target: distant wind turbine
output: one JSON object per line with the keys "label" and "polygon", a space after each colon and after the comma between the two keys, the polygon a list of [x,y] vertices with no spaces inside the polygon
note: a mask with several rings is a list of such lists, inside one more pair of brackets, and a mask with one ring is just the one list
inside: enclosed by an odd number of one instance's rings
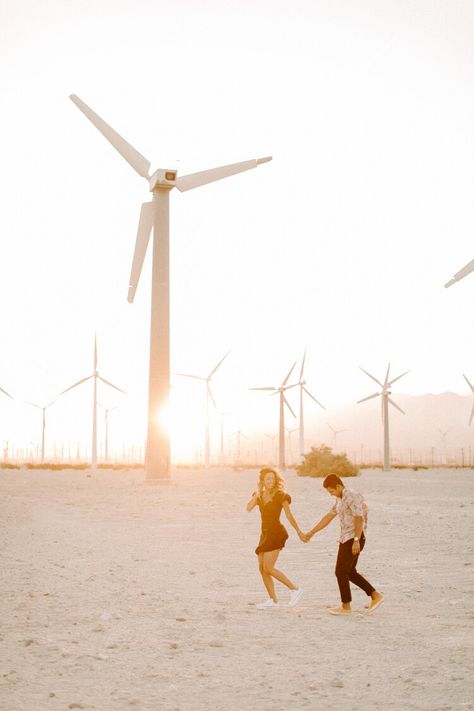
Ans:
{"label": "distant wind turbine", "polygon": [[286,385],[296,364],[296,361],[279,387],[274,386],[250,388],[250,390],[269,391],[273,391],[273,395],[279,394],[279,441],[278,464],[279,468],[283,471],[286,467],[285,458],[285,435],[284,412],[284,408],[285,404],[295,418],[297,417],[288,402],[285,396],[285,391],[298,385],[298,383],[291,385]]}
{"label": "distant wind turbine", "polygon": [[11,399],[13,399],[13,397],[6,391],[2,388],[0,386],[0,392]]}
{"label": "distant wind turbine", "polygon": [[237,450],[236,459],[234,463],[238,465],[242,464],[241,453],[241,438],[248,439],[247,435],[246,435],[240,430],[239,430],[229,435],[229,439],[230,438],[236,437],[237,441]]}
{"label": "distant wind turbine", "polygon": [[453,278],[445,284],[445,288],[448,288],[455,283],[459,281],[465,277],[469,274],[474,271],[474,259],[471,261],[455,274]]}
{"label": "distant wind turbine", "polygon": [[336,449],[337,437],[338,434],[348,431],[347,429],[343,429],[337,430],[332,427],[329,423],[326,423],[333,433],[334,443],[334,450]]}
{"label": "distant wind turbine", "polygon": [[176,373],[176,375],[200,380],[206,383],[206,409],[205,432],[205,466],[207,469],[210,465],[210,402],[211,400],[217,412],[217,407],[210,386],[210,381],[215,373],[229,354],[228,352],[218,363],[207,376],[198,376],[193,374],[181,373]]}
{"label": "distant wind turbine", "polygon": [[58,398],[56,398],[45,406],[41,406],[35,403],[29,402],[26,403],[41,410],[42,412],[42,424],[41,445],[41,463],[44,463],[45,451],[45,441],[46,419],[46,411],[50,406],[56,402]]}
{"label": "distant wind turbine", "polygon": [[303,401],[304,397],[303,393],[305,393],[315,401],[321,408],[326,409],[309,391],[306,387],[306,381],[303,379],[306,351],[305,351],[303,356],[300,373],[298,385],[300,389],[300,407],[299,430],[299,458],[302,459],[304,452],[304,422]]}
{"label": "distant wind turbine", "polygon": [[382,419],[384,431],[384,450],[383,469],[386,471],[390,469],[390,454],[389,431],[389,418],[388,405],[389,403],[403,414],[404,412],[390,397],[391,392],[390,387],[398,380],[410,371],[406,371],[389,382],[390,363],[389,363],[383,385],[379,380],[362,368],[360,368],[364,373],[378,384],[382,388],[382,392],[377,392],[356,402],[359,403],[381,396],[382,414]]}
{"label": "distant wind turbine", "polygon": [[94,370],[92,374],[84,378],[67,388],[58,395],[58,397],[93,378],[94,379],[93,398],[93,416],[92,439],[91,462],[91,469],[94,470],[97,468],[97,380],[102,380],[100,381],[126,395],[125,391],[103,378],[99,373],[97,367],[97,340],[95,336],[94,341]]}
{"label": "distant wind turbine", "polygon": [[[463,374],[463,376],[468,384],[470,388],[472,393],[474,393],[474,387],[472,383],[469,380],[466,375]],[[469,421],[469,426],[470,426],[474,417],[474,403],[473,405]]]}
{"label": "distant wind turbine", "polygon": [[97,404],[103,408],[105,412],[104,416],[105,428],[105,440],[104,455],[104,459],[107,464],[108,461],[108,454],[109,432],[109,412],[117,408],[115,406],[111,408],[107,408],[100,403]]}
{"label": "distant wind turbine", "polygon": [[270,161],[271,156],[219,167],[177,178],[177,170],[167,169],[158,169],[150,176],[150,162],[126,141],[79,98],[75,94],[69,97],[73,102],[139,175],[147,180],[153,196],[152,201],[142,204],[129,284],[128,301],[132,303],[139,280],[150,236],[153,230],[152,282],[149,375],[148,422],[146,459],[146,479],[168,479],[170,474],[170,451],[169,432],[157,423],[157,418],[168,407],[170,385],[169,246],[169,193],[175,187],[182,192],[252,169],[263,163]]}

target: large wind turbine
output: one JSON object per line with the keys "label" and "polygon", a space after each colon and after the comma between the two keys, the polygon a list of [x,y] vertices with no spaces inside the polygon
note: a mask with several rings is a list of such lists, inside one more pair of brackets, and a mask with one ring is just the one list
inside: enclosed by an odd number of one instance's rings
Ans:
{"label": "large wind turbine", "polygon": [[250,388],[250,390],[254,390],[273,391],[273,394],[279,394],[279,442],[278,465],[281,470],[286,469],[285,456],[285,435],[284,412],[284,406],[286,405],[294,417],[297,418],[286,398],[284,393],[287,390],[298,385],[298,383],[291,385],[286,385],[296,364],[296,361],[279,387],[274,386]]}
{"label": "large wind turbine", "polygon": [[337,435],[347,431],[347,429],[343,429],[337,430],[332,427],[329,423],[326,423],[333,433],[333,437],[334,441],[333,447],[334,451],[336,451],[337,437]]}
{"label": "large wind turbine", "polygon": [[469,274],[474,271],[474,259],[471,261],[455,274],[453,278],[444,285],[446,289],[458,281],[459,281],[465,277]]}
{"label": "large wind turbine", "polygon": [[318,405],[324,409],[326,409],[308,390],[306,387],[306,381],[303,379],[306,351],[305,351],[303,356],[299,379],[298,385],[300,389],[300,407],[299,430],[299,458],[302,459],[304,452],[304,424],[303,401],[304,397],[303,393],[305,393],[313,399]]}
{"label": "large wind turbine", "polygon": [[389,422],[388,405],[389,403],[397,409],[403,414],[405,414],[403,410],[390,398],[391,393],[390,386],[410,371],[406,371],[389,382],[390,363],[389,363],[383,385],[379,380],[362,368],[360,369],[373,380],[382,388],[382,392],[377,392],[356,402],[360,403],[373,398],[381,396],[382,412],[382,419],[384,431],[384,454],[383,469],[386,471],[390,469],[390,455],[389,432]]}
{"label": "large wind turbine", "polygon": [[272,159],[266,157],[215,168],[177,178],[177,170],[159,169],[150,175],[150,162],[118,134],[93,111],[75,95],[70,95],[71,99],[84,114],[141,177],[147,179],[153,200],[142,205],[131,271],[128,300],[132,304],[138,283],[150,236],[153,229],[151,316],[149,368],[148,421],[146,460],[146,476],[148,480],[169,478],[170,468],[170,454],[169,433],[158,421],[168,405],[170,384],[169,290],[169,192],[175,187],[182,192],[249,170]]}
{"label": "large wind turbine", "polygon": [[42,425],[41,446],[41,463],[44,463],[45,447],[45,441],[46,419],[46,411],[51,405],[55,403],[58,398],[56,398],[45,406],[41,406],[35,403],[29,402],[26,403],[41,410],[42,412]]}
{"label": "large wind turbine", "polygon": [[[470,388],[472,393],[474,393],[474,387],[472,383],[469,380],[466,375],[463,374],[463,376],[468,384]],[[474,417],[474,403],[473,405],[469,421],[469,426],[470,426]]]}
{"label": "large wind turbine", "polygon": [[217,407],[211,390],[210,383],[212,377],[229,354],[228,352],[218,363],[207,376],[198,376],[193,374],[181,373],[176,373],[176,375],[200,380],[206,383],[206,410],[205,433],[205,466],[207,469],[210,465],[210,402],[211,400],[217,412]]}
{"label": "large wind turbine", "polygon": [[99,373],[97,367],[97,340],[95,336],[94,341],[94,370],[92,374],[84,378],[67,388],[58,395],[58,397],[82,384],[92,378],[94,379],[93,398],[93,415],[92,438],[91,461],[91,469],[95,470],[97,466],[97,380],[101,380],[102,382],[126,395],[125,391],[102,377]]}

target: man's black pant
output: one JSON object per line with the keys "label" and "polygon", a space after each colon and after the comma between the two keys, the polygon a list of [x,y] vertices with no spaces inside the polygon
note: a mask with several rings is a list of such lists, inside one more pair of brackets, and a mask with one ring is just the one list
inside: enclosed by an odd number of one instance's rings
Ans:
{"label": "man's black pant", "polygon": [[[356,570],[359,554],[355,555],[352,553],[353,537],[349,540],[339,544],[335,573],[338,582],[342,603],[350,603],[352,599],[350,587],[350,581],[366,592],[369,597],[376,589],[364,578]],[[365,545],[365,537],[363,534],[360,539],[360,553]]]}

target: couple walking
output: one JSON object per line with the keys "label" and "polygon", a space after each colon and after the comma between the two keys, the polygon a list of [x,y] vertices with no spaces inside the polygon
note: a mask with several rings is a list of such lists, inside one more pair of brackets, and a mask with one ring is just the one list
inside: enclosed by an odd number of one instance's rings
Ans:
{"label": "couple walking", "polygon": [[284,488],[284,480],[273,468],[264,468],[259,473],[258,486],[247,505],[247,511],[251,511],[258,505],[261,514],[262,526],[259,544],[255,552],[258,556],[259,570],[269,597],[266,601],[257,605],[260,610],[279,607],[273,579],[277,580],[290,589],[289,607],[296,605],[303,592],[302,588],[295,585],[279,570],[275,567],[278,556],[288,537],[288,533],[279,520],[282,509],[301,540],[306,543],[319,531],[326,527],[338,515],[341,529],[335,573],[341,597],[341,606],[329,609],[330,613],[336,615],[351,615],[351,582],[361,588],[371,599],[368,609],[370,613],[383,603],[384,596],[356,571],[359,554],[364,549],[368,510],[365,500],[361,494],[346,487],[338,476],[331,474],[324,479],[323,486],[330,495],[336,497],[336,502],[327,514],[306,534],[301,531],[290,509],[291,498]]}

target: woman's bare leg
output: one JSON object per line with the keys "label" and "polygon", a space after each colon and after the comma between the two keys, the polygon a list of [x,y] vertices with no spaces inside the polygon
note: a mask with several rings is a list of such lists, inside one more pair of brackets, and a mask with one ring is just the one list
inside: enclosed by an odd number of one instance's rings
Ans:
{"label": "woman's bare leg", "polygon": [[259,553],[258,556],[259,566],[259,570],[263,580],[265,586],[270,598],[277,602],[277,598],[273,581],[272,576],[265,571],[264,562],[264,553]]}
{"label": "woman's bare leg", "polygon": [[275,568],[275,564],[281,550],[272,551],[263,553],[263,566],[264,572],[271,576],[279,581],[291,590],[296,590],[297,588],[283,573]]}

